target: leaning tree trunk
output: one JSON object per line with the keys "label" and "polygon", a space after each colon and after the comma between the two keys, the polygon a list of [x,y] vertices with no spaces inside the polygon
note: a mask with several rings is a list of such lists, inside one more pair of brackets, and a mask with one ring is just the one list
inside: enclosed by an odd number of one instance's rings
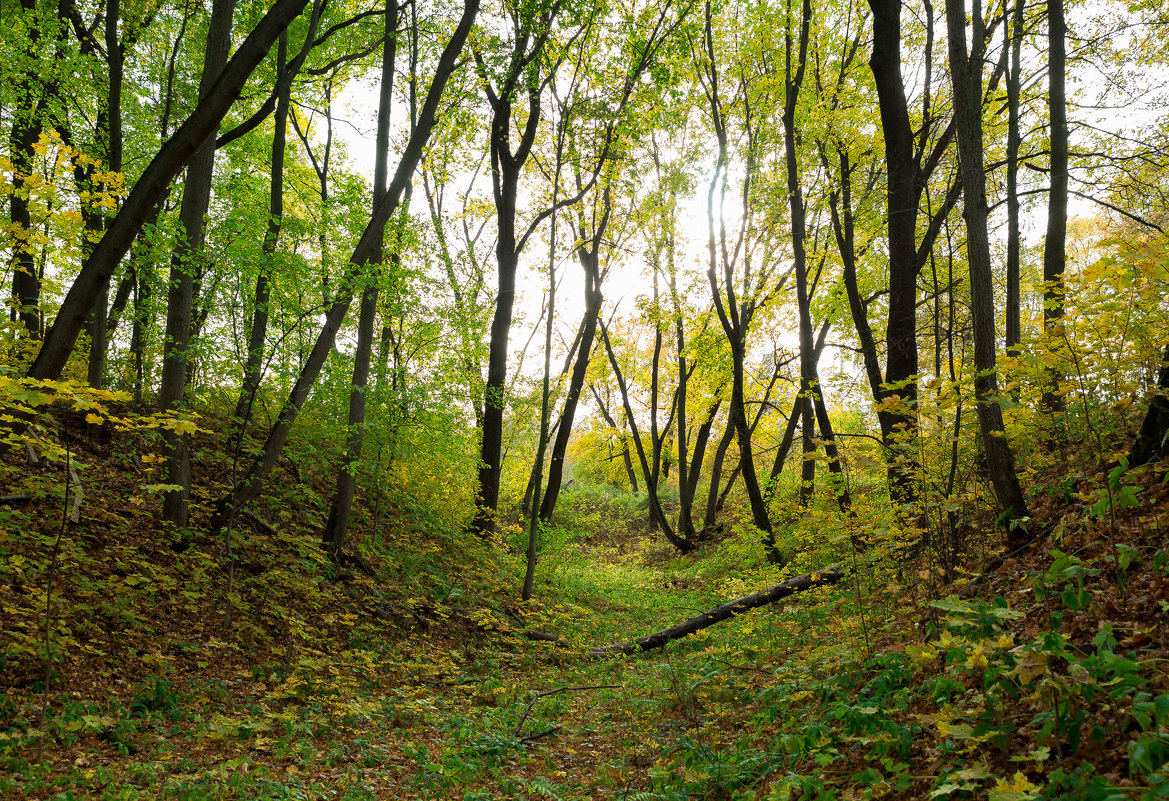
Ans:
{"label": "leaning tree trunk", "polygon": [[546,522],[550,520],[556,505],[562,484],[565,458],[580,394],[584,385],[596,335],[597,322],[602,302],[599,256],[604,233],[610,213],[606,210],[588,248],[581,247],[577,254],[585,275],[585,293],[586,307],[580,333],[576,360],[564,404],[557,433],[550,456],[547,486],[540,508],[540,519]]}
{"label": "leaning tree trunk", "polygon": [[124,201],[119,211],[72,284],[28,374],[29,378],[54,379],[60,375],[103,284],[108,281],[140,230],[151,209],[166,193],[171,182],[205,140],[212,135],[238,95],[247,79],[278,36],[306,5],[308,0],[277,0],[237,50],[212,87],[200,100],[194,111],[153,158]]}

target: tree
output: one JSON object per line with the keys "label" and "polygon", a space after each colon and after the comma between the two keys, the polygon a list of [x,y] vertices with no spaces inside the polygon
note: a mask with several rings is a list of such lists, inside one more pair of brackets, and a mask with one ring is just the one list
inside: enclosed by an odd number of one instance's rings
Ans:
{"label": "tree", "polygon": [[[964,0],[946,0],[949,60],[954,89],[954,107],[963,187],[975,352],[975,390],[978,402],[977,411],[990,478],[1000,507],[1009,521],[1028,517],[1028,509],[1014,468],[1014,455],[1006,437],[998,391],[993,281],[987,224],[981,105],[983,75],[981,66],[986,39],[980,0],[974,2],[971,52],[967,55]],[[1007,525],[1009,546],[1018,546],[1026,537],[1025,526]]]}
{"label": "tree", "polygon": [[278,0],[244,40],[186,120],[156,154],[136,182],[100,241],[85,261],[77,277],[72,283],[28,373],[29,378],[50,379],[58,377],[102,287],[106,284],[135,239],[156,203],[163,197],[173,179],[207,138],[213,135],[221,120],[238,96],[246,80],[279,35],[307,4],[307,0]]}
{"label": "tree", "polygon": [[[377,232],[368,260],[372,267],[366,275],[357,278],[366,283],[361,294],[357,342],[349,401],[348,432],[345,451],[339,470],[331,510],[322,535],[331,558],[339,563],[347,532],[356,485],[356,473],[363,443],[366,412],[367,387],[372,351],[378,292],[376,270],[384,259],[384,229]],[[398,38],[398,9],[396,0],[387,0],[385,12],[385,36],[383,45],[376,145],[372,215],[384,201],[388,190],[390,116],[393,97],[393,80]]]}
{"label": "tree", "polygon": [[327,313],[313,346],[287,399],[269,432],[263,447],[246,473],[230,492],[218,502],[213,527],[220,527],[245,504],[257,497],[278,458],[294,422],[305,402],[333,345],[336,334],[352,302],[354,280],[366,270],[387,222],[397,209],[407,184],[411,178],[437,120],[439,107],[447,81],[459,65],[459,57],[479,9],[479,0],[465,0],[462,15],[439,57],[432,80],[416,124],[403,151],[385,196],[372,215],[349,259],[347,272]]}
{"label": "tree", "polygon": [[[179,217],[180,237],[172,257],[167,307],[166,335],[159,406],[161,412],[174,412],[183,408],[186,392],[192,320],[191,316],[196,272],[202,273],[196,262],[200,259],[204,235],[204,218],[209,207],[215,152],[214,135],[204,139],[194,154],[187,168]],[[165,482],[175,487],[164,495],[163,520],[176,531],[183,531],[187,526],[189,513],[190,475],[189,457],[184,439],[175,429],[167,429],[164,434],[166,453]],[[227,62],[230,45],[235,0],[214,0],[203,60],[204,64],[199,90],[200,100],[208,95]],[[104,298],[105,285],[97,291]],[[104,318],[102,303],[98,308]]]}

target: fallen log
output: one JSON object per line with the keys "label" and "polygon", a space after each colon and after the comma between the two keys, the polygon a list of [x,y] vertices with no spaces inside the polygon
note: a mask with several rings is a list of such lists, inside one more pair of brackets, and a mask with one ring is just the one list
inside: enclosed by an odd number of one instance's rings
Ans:
{"label": "fallen log", "polygon": [[591,649],[590,653],[595,656],[630,654],[659,648],[670,642],[690,635],[710,626],[755,608],[769,604],[796,593],[817,587],[835,584],[844,577],[845,573],[841,566],[835,565],[824,570],[796,577],[739,599],[729,602],[698,616],[687,620],[668,628],[629,642]]}
{"label": "fallen log", "polygon": [[33,499],[31,495],[0,495],[0,505],[19,505],[32,502]]}

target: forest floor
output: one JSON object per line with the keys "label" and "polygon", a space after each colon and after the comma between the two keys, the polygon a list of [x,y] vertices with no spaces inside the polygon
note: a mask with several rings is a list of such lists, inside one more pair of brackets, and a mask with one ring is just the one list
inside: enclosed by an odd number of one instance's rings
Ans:
{"label": "forest floor", "polygon": [[[1169,798],[1169,558],[1165,534],[1169,493],[1164,466],[1116,478],[1111,515],[1091,477],[1043,500],[1032,524],[1046,524],[1049,535],[975,586],[967,577],[949,585],[923,556],[863,554],[847,580],[785,599],[644,655],[592,658],[585,649],[647,634],[791,575],[758,559],[758,542],[741,531],[685,557],[628,522],[640,513],[635,500],[585,488],[564,498],[573,525],[545,532],[535,602],[517,602],[522,563],[510,549],[482,545],[424,509],[382,499],[377,523],[359,516],[362,555],[375,575],[330,564],[319,546],[321,488],[290,473],[252,519],[239,518],[227,540],[198,534],[185,547],[158,532],[154,461],[138,441],[70,442],[84,489],[79,524],[65,523],[65,464],[9,452],[0,468],[0,494],[33,495],[32,501],[0,508],[0,798],[500,799],[1079,798]],[[195,482],[204,487],[224,471],[208,441]],[[515,633],[529,627],[558,633],[580,648],[526,640]],[[195,531],[204,524],[212,494],[196,498]],[[49,573],[54,581],[52,609],[45,610]]]}

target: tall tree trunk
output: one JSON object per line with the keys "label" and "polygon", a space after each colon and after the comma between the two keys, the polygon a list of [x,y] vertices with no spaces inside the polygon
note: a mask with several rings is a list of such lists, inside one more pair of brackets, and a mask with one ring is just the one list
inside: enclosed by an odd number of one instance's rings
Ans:
{"label": "tall tree trunk", "polygon": [[[107,0],[104,34],[105,47],[109,70],[105,114],[107,137],[106,167],[109,172],[120,173],[123,168],[123,139],[121,101],[123,85],[125,51],[118,34],[118,24],[121,13],[120,0]],[[108,286],[101,289],[92,315],[91,344],[88,368],[88,382],[97,389],[103,386],[105,363],[109,337],[112,333],[107,306]],[[114,304],[113,315],[120,314],[120,306],[124,306],[134,279],[134,270],[128,266],[125,277],[119,285]]]}
{"label": "tall tree trunk", "polygon": [[1017,184],[1020,141],[1020,115],[1021,47],[1024,34],[1024,0],[1016,0],[1011,23],[1004,25],[1005,37],[1004,46],[1010,48],[1010,64],[1006,77],[1006,84],[1008,100],[1008,135],[1006,157],[1006,182],[1008,221],[1005,327],[1005,346],[1007,354],[1014,354],[1021,342],[1021,321],[1020,270],[1021,254],[1019,213],[1020,207]]}
{"label": "tall tree trunk", "polygon": [[796,128],[795,111],[805,72],[812,11],[809,0],[803,0],[799,35],[797,63],[793,63],[793,44],[790,28],[785,29],[786,72],[785,77],[785,102],[783,116],[785,158],[791,224],[793,261],[797,287],[801,381],[810,394],[809,402],[801,404],[803,454],[799,500],[801,505],[808,504],[814,490],[815,472],[815,451],[813,403],[820,393],[814,362],[814,349],[807,273],[805,208],[799,178],[799,165],[796,147],[799,134]]}
{"label": "tall tree trunk", "polygon": [[604,321],[600,322],[601,338],[605,348],[621,394],[627,420],[641,468],[651,509],[656,509],[655,515],[659,523],[660,529],[668,541],[683,553],[689,553],[694,547],[693,543],[678,536],[672,529],[666,516],[661,509],[656,482],[640,436],[629,398],[628,389],[611,344]]}
{"label": "tall tree trunk", "polygon": [[[187,386],[194,278],[204,239],[204,219],[209,205],[214,162],[215,146],[214,129],[198,148],[188,165],[179,215],[180,237],[172,257],[168,295],[166,333],[159,405],[160,412],[176,412],[184,406]],[[189,515],[190,465],[185,439],[169,428],[164,433],[166,460],[164,468],[165,483],[178,487],[164,495],[162,520],[175,531],[186,530]],[[228,60],[235,0],[214,0],[204,54],[199,99],[206,98]]]}
{"label": "tall tree trunk", "polygon": [[[1044,301],[1044,328],[1050,337],[1063,318],[1063,276],[1066,260],[1066,242],[1068,191],[1068,159],[1069,137],[1066,108],[1065,74],[1066,56],[1066,29],[1063,0],[1047,0],[1049,32],[1048,37],[1049,114],[1051,159],[1048,219],[1043,253]],[[1054,369],[1049,374],[1050,386],[1043,396],[1041,403],[1043,410],[1052,416],[1059,415],[1064,410],[1064,401],[1059,389],[1061,375]],[[1059,439],[1060,423],[1055,424],[1055,438]]]}
{"label": "tall tree trunk", "polygon": [[271,155],[269,216],[262,245],[262,259],[258,271],[253,299],[253,314],[250,329],[243,382],[233,418],[234,439],[241,442],[249,422],[261,379],[268,324],[268,308],[271,290],[269,273],[279,241],[284,214],[283,191],[288,118],[291,101],[291,82],[287,66],[287,32],[283,32],[279,38],[277,61],[277,99]]}
{"label": "tall tree trunk", "polygon": [[602,302],[601,284],[602,276],[599,263],[601,246],[609,217],[609,210],[607,206],[603,217],[594,234],[590,246],[578,248],[577,254],[585,275],[585,298],[586,306],[581,327],[576,360],[561,415],[557,433],[550,456],[547,489],[540,507],[540,519],[546,522],[551,519],[562,484],[565,458],[580,394],[583,388],[596,336],[597,322]]}
{"label": "tall tree trunk", "polygon": [[[384,258],[384,227],[378,231],[372,246],[369,261],[373,266],[364,277],[366,284],[361,297],[357,341],[349,402],[348,431],[345,451],[338,473],[337,482],[330,513],[322,534],[323,541],[333,562],[339,563],[347,534],[356,487],[357,472],[364,436],[368,379],[373,344],[378,292],[376,271]],[[390,115],[393,97],[393,81],[397,44],[398,6],[396,0],[388,0],[385,11],[383,53],[377,129],[372,217],[388,193]]]}
{"label": "tall tree trunk", "polygon": [[[12,286],[12,319],[20,321],[28,337],[35,340],[41,337],[41,327],[39,306],[41,285],[32,244],[32,222],[28,194],[22,190],[32,173],[34,148],[43,130],[43,116],[46,110],[45,91],[39,85],[42,79],[30,71],[19,80],[9,136],[10,156],[12,167],[12,190],[9,194],[9,219],[12,230],[10,266],[13,271]],[[20,0],[21,17],[26,27],[27,51],[22,57],[34,64],[41,36],[36,0]]]}
{"label": "tall tree trunk", "polygon": [[[966,51],[965,8],[964,0],[946,0],[950,66],[954,89],[954,104],[962,180],[964,188],[964,215],[967,232],[967,246],[971,285],[971,312],[974,331],[977,413],[990,476],[1000,508],[1012,519],[1027,517],[1028,511],[1014,467],[1014,457],[1005,433],[998,393],[993,280],[988,236],[981,111],[983,50],[985,42],[980,0],[975,0],[972,17],[973,23],[972,49],[969,58]],[[1017,547],[1025,537],[1024,529],[1008,525],[1008,543]]]}
{"label": "tall tree trunk", "polygon": [[[901,0],[868,0],[874,15],[873,48],[869,63],[875,82],[884,139],[887,171],[887,235],[889,259],[889,311],[886,335],[887,361],[882,401],[896,395],[901,401],[888,412],[889,446],[906,443],[916,435],[918,353],[916,323],[917,280],[920,265],[916,246],[918,206],[924,182],[914,151],[914,137],[902,74],[901,41]],[[890,487],[895,503],[902,506],[915,503],[917,495],[912,459],[895,460],[890,465]]]}
{"label": "tall tree trunk", "polygon": [[[539,58],[551,24],[551,16],[546,13],[538,20],[525,20],[516,32],[510,67],[505,83],[498,92],[485,80],[484,89],[492,110],[489,143],[497,227],[496,256],[498,270],[496,307],[492,322],[484,403],[476,514],[471,527],[481,538],[488,538],[495,533],[502,467],[503,414],[507,401],[506,385],[509,339],[515,295],[515,282],[520,252],[527,238],[517,238],[516,221],[519,175],[530,154],[541,116],[540,103],[542,88],[538,72]],[[527,115],[515,151],[511,144],[515,94],[521,86],[526,89]],[[526,26],[544,26],[535,34]],[[480,62],[481,73],[487,67]]]}

